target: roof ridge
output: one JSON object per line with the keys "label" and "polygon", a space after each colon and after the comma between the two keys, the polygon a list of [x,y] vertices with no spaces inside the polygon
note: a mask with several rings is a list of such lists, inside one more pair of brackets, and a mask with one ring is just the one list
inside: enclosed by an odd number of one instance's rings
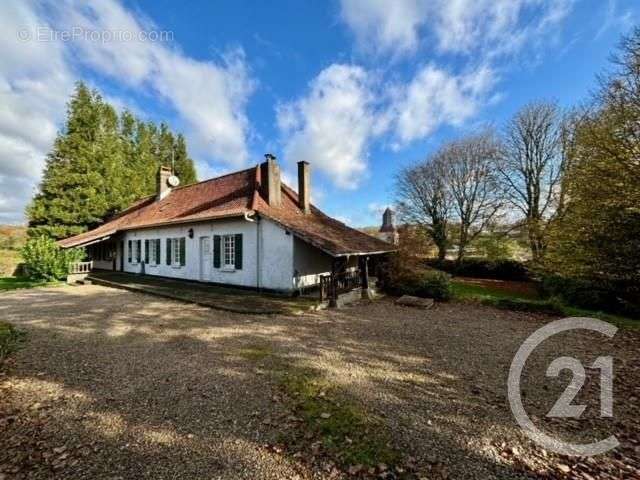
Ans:
{"label": "roof ridge", "polygon": [[216,180],[222,179],[226,177],[242,173],[248,172],[257,167],[250,167],[244,169],[222,175],[197,182],[172,188],[172,191],[178,190],[198,185]]}

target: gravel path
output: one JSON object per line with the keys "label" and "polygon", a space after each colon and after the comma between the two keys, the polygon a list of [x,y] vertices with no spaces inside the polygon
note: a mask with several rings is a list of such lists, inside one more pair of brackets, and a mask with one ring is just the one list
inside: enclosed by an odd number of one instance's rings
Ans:
{"label": "gravel path", "polygon": [[[0,318],[28,331],[27,343],[0,368],[0,478],[137,478],[288,479],[335,478],[320,464],[270,447],[278,440],[281,419],[291,415],[262,366],[242,355],[247,349],[266,348],[294,367],[316,367],[358,405],[384,418],[397,447],[409,457],[422,478],[584,478],[639,478],[639,381],[640,334],[621,330],[611,342],[589,334],[568,334],[545,343],[531,357],[524,375],[525,407],[546,429],[570,439],[583,441],[616,433],[623,446],[595,459],[560,458],[542,450],[522,435],[512,418],[506,398],[506,379],[511,359],[523,340],[550,318],[505,312],[485,307],[452,303],[427,311],[398,307],[386,301],[300,316],[261,316],[227,313],[99,286],[86,286],[17,291],[0,295]],[[571,376],[551,380],[543,375],[551,358],[569,354],[590,363],[596,356],[615,353],[615,391],[614,420],[597,420],[599,387],[596,370],[575,402],[593,401],[584,421],[542,421]]]}

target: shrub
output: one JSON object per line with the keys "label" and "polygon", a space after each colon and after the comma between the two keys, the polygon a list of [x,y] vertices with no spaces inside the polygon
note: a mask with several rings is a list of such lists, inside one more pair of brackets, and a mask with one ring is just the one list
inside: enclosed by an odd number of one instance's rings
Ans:
{"label": "shrub", "polygon": [[25,270],[28,276],[34,279],[50,281],[64,279],[68,273],[69,264],[74,262],[81,261],[84,257],[84,252],[80,249],[68,249],[64,250],[59,247],[53,239],[45,236],[42,236],[30,239],[22,249],[22,254],[25,264]]}
{"label": "shrub", "polygon": [[610,282],[566,277],[555,274],[547,274],[542,276],[541,287],[541,294],[545,296],[558,296],[566,303],[581,308],[622,314],[634,317],[640,317],[640,307],[633,295],[626,295],[632,290],[627,286],[614,284]]}
{"label": "shrub", "polygon": [[442,270],[455,275],[480,278],[484,278],[514,281],[525,281],[529,280],[529,273],[525,264],[516,260],[508,259],[503,259],[491,260],[483,258],[468,258],[459,263],[455,261],[449,260],[439,261],[434,259],[427,262],[429,266]]}
{"label": "shrub", "polygon": [[394,295],[409,295],[427,298],[432,298],[436,300],[445,301],[451,299],[451,289],[449,277],[446,273],[433,270],[406,270],[390,272],[383,283],[383,289],[388,293]]}

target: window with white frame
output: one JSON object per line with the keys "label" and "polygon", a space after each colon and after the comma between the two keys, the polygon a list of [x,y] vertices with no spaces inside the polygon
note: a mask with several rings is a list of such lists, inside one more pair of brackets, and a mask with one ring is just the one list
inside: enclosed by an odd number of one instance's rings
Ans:
{"label": "window with white frame", "polygon": [[149,249],[149,263],[152,265],[156,265],[157,251],[157,241],[154,239],[148,241]]}
{"label": "window with white frame", "polygon": [[174,266],[178,266],[181,265],[180,246],[180,238],[173,238],[172,241],[172,247],[173,253],[172,258],[172,262]]}
{"label": "window with white frame", "polygon": [[235,235],[224,235],[223,238],[223,268],[230,269],[235,269]]}
{"label": "window with white frame", "polygon": [[135,264],[140,263],[141,259],[141,240],[129,240],[130,253],[129,258],[131,263]]}

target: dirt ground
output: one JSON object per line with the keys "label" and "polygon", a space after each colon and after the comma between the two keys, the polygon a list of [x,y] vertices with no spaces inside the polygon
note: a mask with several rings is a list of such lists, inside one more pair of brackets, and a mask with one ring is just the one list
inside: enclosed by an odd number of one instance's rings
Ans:
{"label": "dirt ground", "polygon": [[[512,358],[525,338],[553,318],[496,310],[489,307],[456,303],[440,304],[428,311],[395,306],[390,299],[345,308],[296,316],[234,314],[98,286],[82,286],[17,291],[0,295],[0,318],[27,331],[25,345],[0,367],[0,480],[18,478],[165,479],[188,478],[233,479],[322,479],[348,477],[348,469],[315,457],[315,452],[274,448],[293,413],[259,358],[248,358],[245,351],[267,351],[292,368],[315,368],[350,401],[380,419],[409,466],[382,472],[381,478],[515,479],[520,478],[640,478],[640,334],[621,329],[611,341],[589,332],[567,332],[542,344],[528,360],[522,382],[524,407],[537,425],[563,439],[586,443],[615,433],[622,446],[598,457],[559,457],[527,439],[513,419],[506,395],[507,377]],[[587,382],[573,402],[590,404],[580,420],[550,419],[544,417],[572,377],[566,370],[557,379],[544,376],[550,361],[561,355],[575,356],[590,365],[598,355],[614,355],[614,418],[599,419],[599,371],[587,368]]]}

